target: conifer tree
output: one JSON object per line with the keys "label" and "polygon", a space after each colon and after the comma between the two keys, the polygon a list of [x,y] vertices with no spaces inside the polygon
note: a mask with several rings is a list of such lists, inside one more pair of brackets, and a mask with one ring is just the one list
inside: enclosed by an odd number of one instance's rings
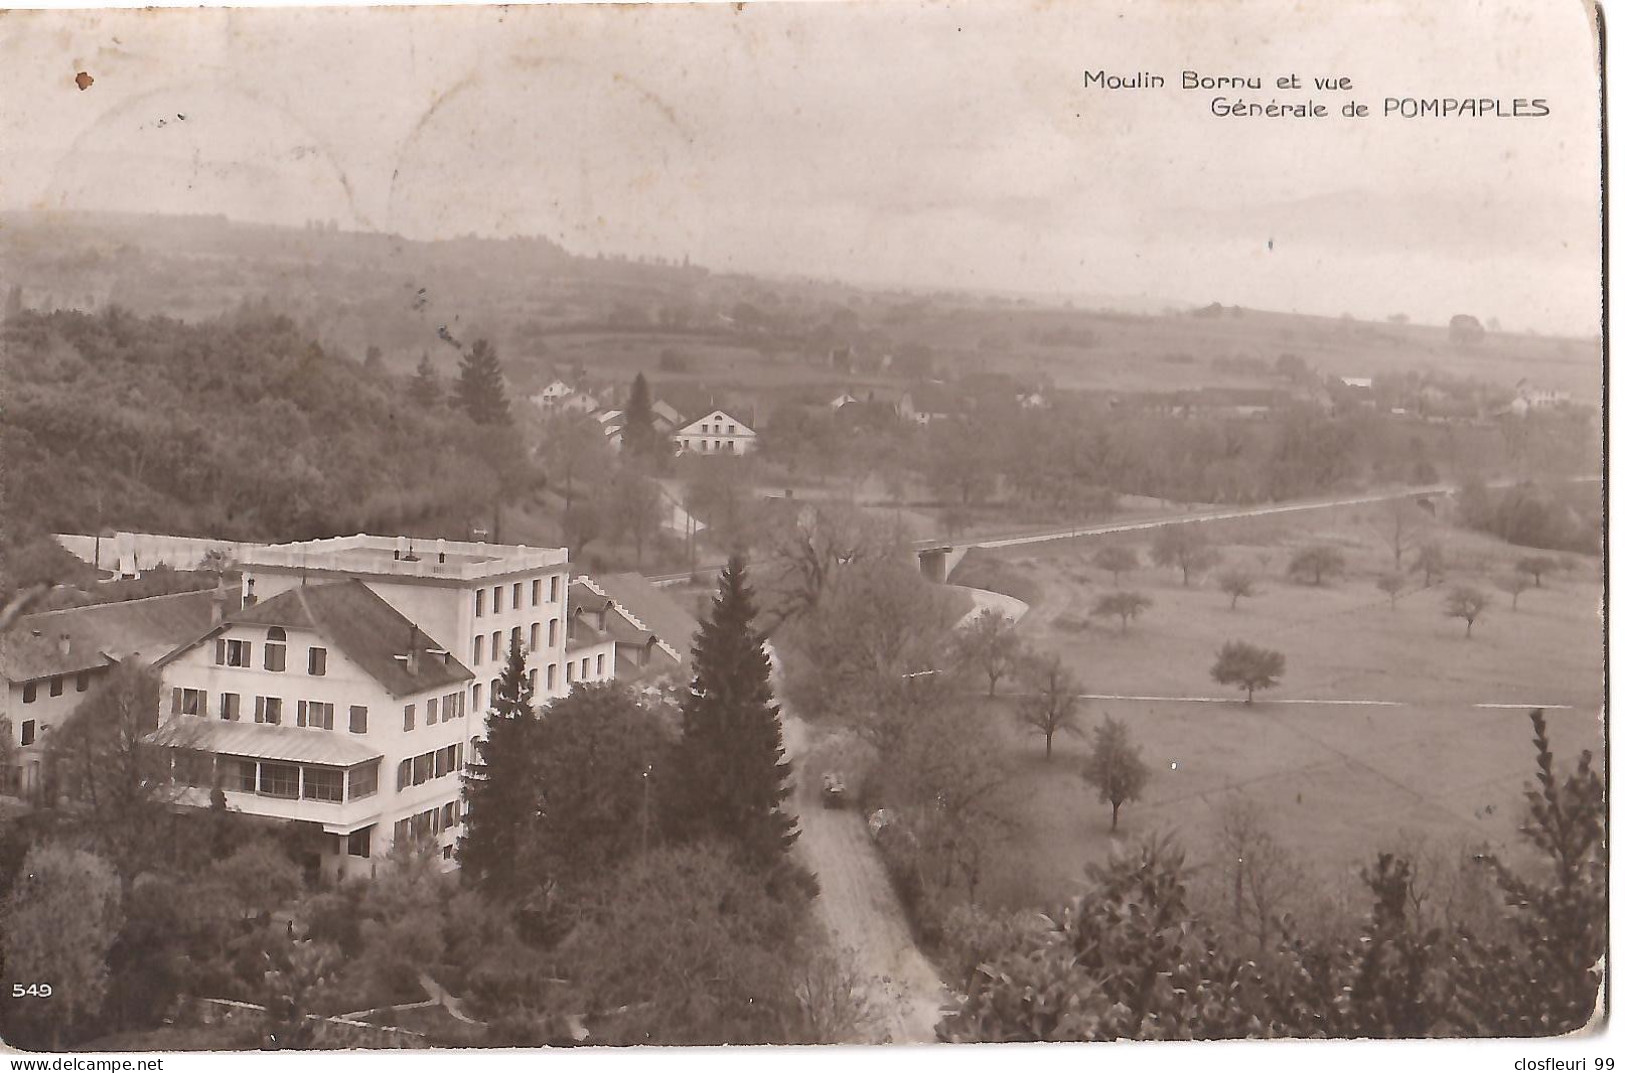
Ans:
{"label": "conifer tree", "polygon": [[512,420],[505,392],[502,369],[494,349],[484,338],[475,341],[461,359],[458,379],[454,387],[453,406],[465,411],[477,425],[508,425]]}
{"label": "conifer tree", "polygon": [[524,897],[530,873],[527,863],[542,806],[542,789],[537,775],[542,748],[543,724],[532,703],[533,695],[518,639],[511,641],[506,663],[494,691],[484,735],[476,740],[463,789],[464,824],[456,856],[466,878],[491,894]]}
{"label": "conifer tree", "polygon": [[427,409],[438,405],[442,398],[442,389],[438,375],[428,356],[427,352],[423,352],[416,369],[416,374],[410,383],[408,389],[409,395],[415,404],[422,408]]}
{"label": "conifer tree", "polygon": [[673,814],[679,833],[692,838],[717,837],[738,842],[748,862],[764,868],[777,864],[797,836],[796,819],[783,808],[790,791],[791,764],[785,759],[779,708],[773,701],[769,660],[762,637],[752,625],[756,613],[742,555],[734,554],[723,571],[709,618],[703,625],[693,648],[695,675],[682,709],[682,732],[673,767],[678,772]]}
{"label": "conifer tree", "polygon": [[656,462],[664,456],[665,452],[662,437],[655,426],[649,387],[642,373],[637,373],[632,384],[623,420],[622,444],[629,457],[639,461]]}

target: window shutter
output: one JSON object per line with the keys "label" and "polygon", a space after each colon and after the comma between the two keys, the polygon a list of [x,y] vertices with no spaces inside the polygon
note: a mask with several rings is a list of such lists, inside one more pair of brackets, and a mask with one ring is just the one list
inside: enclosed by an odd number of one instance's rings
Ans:
{"label": "window shutter", "polygon": [[256,723],[263,723],[265,719],[266,698],[263,696],[256,696],[254,718]]}
{"label": "window shutter", "polygon": [[181,711],[181,696],[182,690],[178,687],[172,688],[172,714],[179,714]]}
{"label": "window shutter", "polygon": [[252,667],[252,642],[248,641],[242,641],[242,661],[241,665],[244,667]]}
{"label": "window shutter", "polygon": [[304,728],[307,724],[307,702],[301,699],[298,703],[297,725]]}
{"label": "window shutter", "polygon": [[215,649],[215,661],[216,665],[223,665],[225,662],[225,653],[226,643],[224,638],[217,638]]}
{"label": "window shutter", "polygon": [[208,702],[208,692],[205,690],[200,690],[198,696],[198,715],[201,717],[207,717],[209,713]]}

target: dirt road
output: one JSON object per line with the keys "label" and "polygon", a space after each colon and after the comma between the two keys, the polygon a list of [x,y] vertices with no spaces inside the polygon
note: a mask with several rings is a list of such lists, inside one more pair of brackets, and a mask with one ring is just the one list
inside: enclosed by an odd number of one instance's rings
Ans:
{"label": "dirt road", "polygon": [[[866,985],[868,1004],[873,1015],[872,1038],[860,1042],[922,1043],[935,1042],[935,1027],[948,996],[932,965],[915,945],[909,925],[869,834],[863,815],[856,809],[825,809],[819,798],[820,772],[802,764],[798,770],[796,801],[802,832],[795,846],[803,864],[817,875],[821,890],[815,907],[833,943]],[[813,751],[812,730],[791,714],[784,715],[785,749],[792,760],[803,760]]]}

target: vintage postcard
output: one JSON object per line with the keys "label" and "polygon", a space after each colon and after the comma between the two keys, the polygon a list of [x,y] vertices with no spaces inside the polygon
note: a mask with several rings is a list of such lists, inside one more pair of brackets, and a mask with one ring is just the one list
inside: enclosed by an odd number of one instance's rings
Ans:
{"label": "vintage postcard", "polygon": [[[478,1062],[564,1047],[1420,1039],[1382,1061],[1440,1065],[1464,1039],[1504,1039],[1484,1068],[1607,1070],[1602,12],[1578,1],[864,2],[9,10],[0,25],[0,1036],[16,1064],[72,1052],[186,1063],[191,1052],[456,1050]],[[1258,1062],[1330,1061],[1326,1043],[1263,1048]],[[1139,1047],[1112,1055],[1187,1063],[1193,1052]]]}

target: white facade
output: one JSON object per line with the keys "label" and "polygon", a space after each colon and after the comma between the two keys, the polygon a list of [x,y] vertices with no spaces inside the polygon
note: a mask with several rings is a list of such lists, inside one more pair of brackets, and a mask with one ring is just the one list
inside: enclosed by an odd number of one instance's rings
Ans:
{"label": "white facade", "polygon": [[161,668],[161,740],[198,750],[205,762],[189,776],[203,801],[216,783],[222,788],[228,806],[248,814],[319,824],[325,833],[322,870],[331,876],[368,875],[401,834],[411,833],[432,838],[448,861],[460,831],[462,773],[469,760],[477,720],[469,718],[467,677],[426,690],[395,697],[328,638],[312,630],[234,622],[165,660]]}
{"label": "white facade", "polygon": [[568,688],[545,689],[549,666],[555,666],[554,679],[562,683],[569,572],[566,550],[465,542],[423,541],[358,535],[262,548],[246,555],[242,563],[245,604],[261,601],[302,583],[341,578],[358,578],[398,611],[440,642],[476,676],[470,699],[470,711],[481,716],[490,700],[490,683],[499,676],[511,638],[517,635],[536,674],[538,702],[564,695]]}
{"label": "white facade", "polygon": [[532,403],[545,413],[557,412],[563,402],[576,393],[575,389],[561,380],[554,380],[539,392],[529,397]]}
{"label": "white facade", "polygon": [[673,440],[679,453],[722,454],[746,454],[756,449],[757,433],[742,422],[721,410],[714,410],[706,415],[678,429],[673,435]]}

